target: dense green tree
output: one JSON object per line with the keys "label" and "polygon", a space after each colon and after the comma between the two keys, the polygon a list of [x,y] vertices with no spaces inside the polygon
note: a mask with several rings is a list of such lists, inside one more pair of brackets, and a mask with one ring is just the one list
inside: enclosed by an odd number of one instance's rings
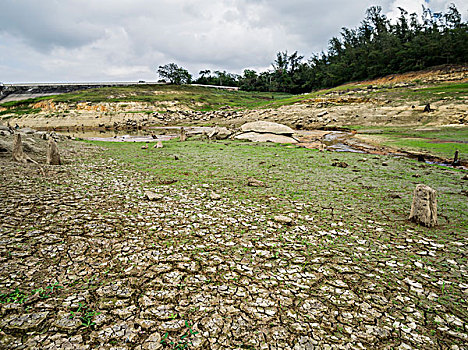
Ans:
{"label": "dense green tree", "polygon": [[158,72],[159,76],[165,80],[169,80],[169,83],[178,85],[190,83],[192,78],[191,74],[185,69],[179,66],[174,63],[170,63],[163,66],[159,66]]}
{"label": "dense green tree", "polygon": [[[201,70],[195,83],[211,85],[238,86],[245,91],[269,91],[297,93],[309,92],[315,89],[331,87],[352,81],[365,80],[392,74],[424,69],[433,66],[445,64],[466,64],[468,60],[468,22],[462,22],[461,15],[452,3],[446,13],[435,13],[424,7],[421,19],[414,13],[410,14],[400,7],[400,15],[393,22],[386,18],[380,6],[374,6],[367,9],[365,16],[359,27],[353,29],[342,28],[340,36],[331,38],[326,53],[314,54],[307,62],[297,51],[291,54],[286,51],[277,53],[270,70],[259,73],[247,68],[241,76],[223,71]],[[189,82],[192,78],[187,71],[172,63],[158,68],[158,72],[164,78],[175,84]]]}
{"label": "dense green tree", "polygon": [[400,7],[400,15],[393,23],[387,19],[379,6],[373,6],[366,11],[366,15],[360,26],[354,29],[342,28],[341,36],[330,39],[327,53],[315,54],[306,62],[302,61],[303,57],[296,52],[290,55],[286,52],[278,52],[272,66],[273,70],[259,74],[251,70],[246,70],[240,81],[240,88],[246,90],[275,91],[298,93],[315,89],[335,86],[350,81],[369,79],[391,74],[417,70],[443,64],[465,64],[468,59],[468,24],[461,21],[461,15],[452,3],[446,13],[433,13],[429,8],[425,8],[420,22],[415,13],[410,14]]}

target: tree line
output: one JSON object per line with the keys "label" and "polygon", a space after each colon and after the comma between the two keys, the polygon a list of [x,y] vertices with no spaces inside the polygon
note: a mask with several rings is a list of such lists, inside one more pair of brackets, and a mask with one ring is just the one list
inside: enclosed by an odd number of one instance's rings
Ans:
{"label": "tree line", "polygon": [[[466,64],[468,60],[468,23],[461,20],[461,16],[455,5],[451,4],[445,13],[432,11],[423,7],[423,13],[420,19],[415,13],[410,14],[400,7],[400,16],[392,22],[382,12],[382,7],[374,6],[367,9],[365,18],[357,28],[351,29],[343,27],[340,36],[330,39],[327,52],[312,55],[307,61],[297,51],[291,54],[286,51],[277,53],[271,69],[263,72],[247,69],[240,75],[218,71],[203,70],[199,72],[199,77],[194,80],[188,71],[172,63],[158,68],[158,74],[172,83],[194,83],[208,85],[236,86],[245,91],[263,91],[297,93],[309,92],[316,89],[332,87],[348,82],[375,78],[391,74],[420,70],[441,64]],[[165,73],[171,64],[175,73],[183,78],[172,78]]]}

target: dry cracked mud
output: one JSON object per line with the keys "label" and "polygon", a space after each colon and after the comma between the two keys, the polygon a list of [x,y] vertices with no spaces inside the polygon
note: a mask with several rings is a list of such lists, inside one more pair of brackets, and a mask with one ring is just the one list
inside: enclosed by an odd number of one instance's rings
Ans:
{"label": "dry cracked mud", "polygon": [[[392,226],[382,220],[358,220],[351,226],[331,214],[327,223],[313,217],[316,201],[290,201],[284,213],[278,212],[277,199],[270,197],[263,201],[228,195],[229,188],[215,187],[222,196],[210,196],[214,189],[211,183],[191,183],[184,186],[153,186],[151,176],[132,167],[94,146],[69,142],[64,167],[45,166],[46,177],[33,165],[21,165],[0,157],[0,293],[0,348],[8,349],[295,349],[467,349],[468,338],[466,302],[468,296],[466,216],[450,238],[442,242],[426,234],[427,230],[403,222]],[[294,220],[284,226],[272,218],[277,214],[285,214]],[[144,190],[151,190],[161,195],[157,201],[145,200]],[[337,156],[326,154],[326,162]]]}

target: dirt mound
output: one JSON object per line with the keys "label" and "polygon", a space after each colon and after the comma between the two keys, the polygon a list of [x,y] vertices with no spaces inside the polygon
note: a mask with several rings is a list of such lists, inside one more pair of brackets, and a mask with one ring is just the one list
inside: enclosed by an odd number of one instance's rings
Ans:
{"label": "dirt mound", "polygon": [[[394,74],[372,80],[364,81],[358,83],[364,85],[377,85],[405,83],[411,83],[416,81],[420,81],[426,83],[461,81],[468,81],[468,67],[461,65],[445,65],[441,66],[437,66],[426,70],[409,72],[400,74]],[[355,85],[356,83],[351,83]]]}

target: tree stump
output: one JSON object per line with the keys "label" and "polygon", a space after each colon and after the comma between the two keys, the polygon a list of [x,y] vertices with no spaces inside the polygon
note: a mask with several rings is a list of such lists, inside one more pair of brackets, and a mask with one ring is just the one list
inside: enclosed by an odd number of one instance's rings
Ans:
{"label": "tree stump", "polygon": [[460,151],[456,150],[454,156],[454,158],[452,162],[452,166],[460,166],[461,164],[459,157],[459,152]]}
{"label": "tree stump", "polygon": [[418,184],[415,189],[409,219],[415,222],[423,225],[428,227],[432,227],[437,225],[437,197],[436,199],[437,192],[430,187],[422,184]]}
{"label": "tree stump", "polygon": [[51,136],[48,141],[47,154],[47,156],[46,163],[50,165],[61,165],[61,162],[59,153],[58,148],[56,143]]}
{"label": "tree stump", "polygon": [[23,147],[21,137],[19,133],[15,135],[15,137],[12,152],[12,156],[14,161],[25,163],[27,162],[25,155],[23,151]]}
{"label": "tree stump", "polygon": [[186,142],[186,133],[184,128],[182,127],[181,126],[180,133],[180,141],[184,142],[185,140]]}

